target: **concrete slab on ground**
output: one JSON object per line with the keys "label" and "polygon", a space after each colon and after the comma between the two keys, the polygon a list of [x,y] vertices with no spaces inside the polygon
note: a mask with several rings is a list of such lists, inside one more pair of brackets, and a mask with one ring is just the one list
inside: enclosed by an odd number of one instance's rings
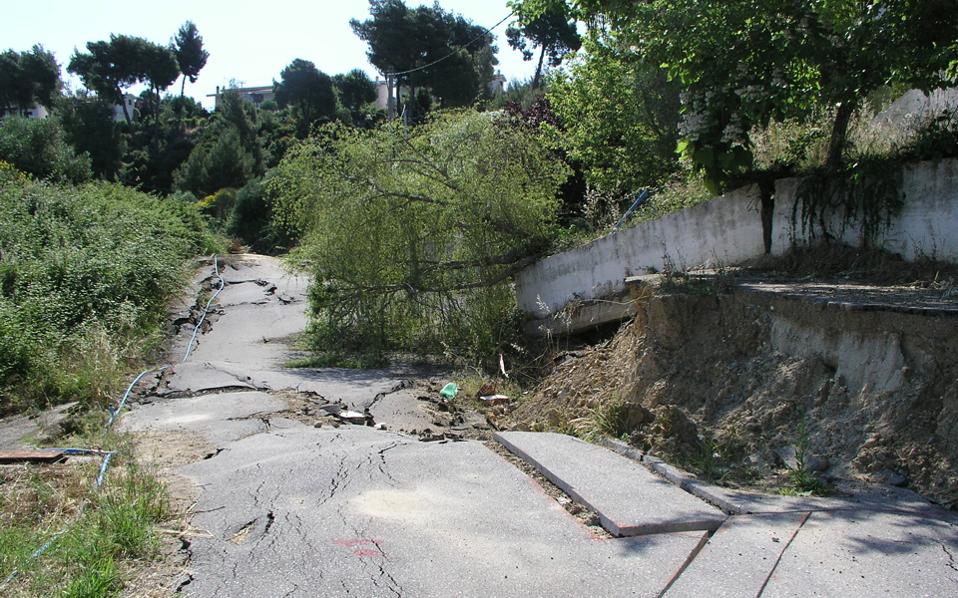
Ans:
{"label": "concrete slab on ground", "polygon": [[792,537],[796,534],[807,517],[808,513],[776,513],[774,514],[734,516],[725,521],[666,593],[670,597],[692,597],[736,598],[746,596],[758,596]]}
{"label": "concrete slab on ground", "polygon": [[300,303],[286,305],[271,302],[263,305],[249,304],[231,306],[222,314],[215,318],[212,331],[199,335],[192,357],[193,361],[222,361],[238,363],[255,363],[270,366],[283,364],[289,355],[289,347],[276,341],[302,332],[306,328],[307,318],[304,305]]}
{"label": "concrete slab on ground", "polygon": [[191,361],[173,366],[165,374],[165,383],[155,391],[156,396],[162,397],[171,395],[196,394],[227,389],[256,389],[250,377],[242,374],[242,368],[223,367],[227,364],[220,364],[208,362]]}
{"label": "concrete slab on ground", "polygon": [[192,537],[188,592],[194,596],[493,596],[657,596],[705,539],[705,532],[684,532],[623,539],[600,539],[591,533],[519,470],[478,442],[421,443],[399,435],[362,427],[322,428],[294,427],[242,439],[217,456],[180,469],[204,488],[192,525],[209,532],[209,537]]}
{"label": "concrete slab on ground", "polygon": [[820,512],[811,514],[783,555],[762,594],[763,598],[823,596],[888,596],[933,597],[958,595],[958,528],[955,524],[908,514],[864,510]]}
{"label": "concrete slab on ground", "polygon": [[617,536],[625,536],[693,530],[715,530],[726,517],[717,509],[653,474],[643,466],[604,448],[562,434],[523,432],[504,432],[496,434],[496,439],[512,452],[535,467],[551,481],[568,494],[594,510],[605,528]]}
{"label": "concrete slab on ground", "polygon": [[373,403],[377,395],[394,391],[401,385],[402,376],[415,376],[415,370],[402,368],[387,368],[379,370],[367,370],[336,368],[291,368],[277,367],[269,370],[262,365],[212,361],[196,361],[174,366],[162,387],[155,392],[158,396],[209,392],[225,389],[246,388],[268,391],[288,390],[316,394],[331,402],[342,402],[352,409],[362,410]]}
{"label": "concrete slab on ground", "polygon": [[285,401],[261,392],[239,392],[208,395],[194,398],[170,399],[135,407],[121,419],[120,429],[131,431],[155,431],[160,430],[183,431],[197,434],[217,446],[268,430],[269,426],[260,416],[267,417],[271,414],[285,410],[287,406]]}
{"label": "concrete slab on ground", "polygon": [[385,424],[392,430],[409,432],[415,430],[420,431],[437,427],[436,418],[428,409],[424,402],[418,400],[416,391],[411,389],[403,389],[393,393],[386,394],[372,404],[369,408],[375,422]]}

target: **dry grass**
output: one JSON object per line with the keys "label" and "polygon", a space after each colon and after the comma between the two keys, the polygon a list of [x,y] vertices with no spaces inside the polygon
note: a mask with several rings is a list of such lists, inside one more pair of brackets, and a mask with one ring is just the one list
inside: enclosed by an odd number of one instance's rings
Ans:
{"label": "dry grass", "polygon": [[[111,596],[117,594],[134,574],[158,556],[160,545],[153,525],[171,518],[166,489],[152,473],[141,468],[129,457],[128,441],[111,434],[120,450],[115,456],[103,486],[97,490],[95,481],[100,465],[99,459],[72,458],[65,463],[50,465],[20,465],[0,467],[0,583],[16,570],[16,577],[0,587],[0,594],[11,597],[60,596]],[[49,549],[34,560],[31,554],[52,539]]]}

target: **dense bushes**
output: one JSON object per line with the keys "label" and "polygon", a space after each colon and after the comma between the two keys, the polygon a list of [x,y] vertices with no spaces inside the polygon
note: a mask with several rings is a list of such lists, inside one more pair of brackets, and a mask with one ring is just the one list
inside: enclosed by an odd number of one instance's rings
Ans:
{"label": "dense bushes", "polygon": [[59,181],[82,182],[90,179],[92,175],[90,157],[86,154],[78,154],[69,143],[60,121],[55,118],[31,119],[20,117],[9,117],[0,120],[0,160],[6,161],[22,171],[39,178]]}
{"label": "dense bushes", "polygon": [[112,184],[90,184],[79,187],[30,181],[7,164],[0,163],[0,399],[0,411],[38,401],[89,400],[112,391],[113,375],[124,368],[122,362],[156,326],[165,300],[181,281],[185,259],[210,248],[204,221],[193,207],[175,199],[161,199]]}
{"label": "dense bushes", "polygon": [[227,224],[227,233],[236,237],[246,244],[254,251],[269,251],[275,249],[276,240],[270,232],[270,206],[264,184],[260,179],[254,179],[238,191]]}

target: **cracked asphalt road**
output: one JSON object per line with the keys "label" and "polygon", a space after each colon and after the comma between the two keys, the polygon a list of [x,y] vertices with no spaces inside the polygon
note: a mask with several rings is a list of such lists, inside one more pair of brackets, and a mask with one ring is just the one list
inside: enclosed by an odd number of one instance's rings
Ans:
{"label": "cracked asphalt road", "polygon": [[[175,453],[185,437],[195,439],[188,456],[160,455],[157,460],[194,483],[198,493],[190,524],[195,532],[183,541],[190,561],[178,591],[192,596],[471,596],[658,595],[704,539],[702,533],[675,533],[629,539],[601,538],[568,513],[533,480],[480,442],[429,443],[392,431],[409,422],[429,421],[421,403],[401,383],[417,373],[399,368],[374,371],[328,369],[290,370],[282,366],[292,353],[287,338],[305,328],[307,279],[287,274],[274,258],[246,255],[223,268],[226,286],[189,362],[164,375],[153,392],[122,419],[122,427],[153,439],[153,451]],[[357,410],[368,408],[390,431],[348,425],[316,428],[290,416],[289,391],[311,396],[316,403],[337,401]],[[185,325],[173,348],[182,351],[192,330]],[[206,270],[196,284],[211,276]]]}

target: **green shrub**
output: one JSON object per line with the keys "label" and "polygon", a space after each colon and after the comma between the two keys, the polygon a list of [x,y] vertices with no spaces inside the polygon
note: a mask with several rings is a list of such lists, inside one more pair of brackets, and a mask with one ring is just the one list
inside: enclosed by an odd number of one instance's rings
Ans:
{"label": "green shrub", "polygon": [[155,330],[169,294],[179,288],[183,279],[185,260],[211,244],[196,209],[175,198],[162,199],[113,184],[99,183],[80,186],[31,182],[11,173],[9,167],[0,167],[0,390],[0,412],[36,401],[93,400],[110,391],[111,377],[94,375],[122,371],[121,358],[131,356],[134,343]]}
{"label": "green shrub", "polygon": [[92,175],[91,162],[88,154],[78,154],[68,142],[63,128],[58,119],[51,117],[40,119],[29,119],[21,117],[10,117],[0,120],[0,159],[13,165],[20,170],[40,179],[49,179],[59,181],[82,182],[90,179]]}
{"label": "green shrub", "polygon": [[237,192],[234,204],[227,223],[227,233],[236,237],[256,251],[262,251],[272,249],[272,242],[269,224],[271,216],[271,211],[264,184],[260,179],[254,179]]}

